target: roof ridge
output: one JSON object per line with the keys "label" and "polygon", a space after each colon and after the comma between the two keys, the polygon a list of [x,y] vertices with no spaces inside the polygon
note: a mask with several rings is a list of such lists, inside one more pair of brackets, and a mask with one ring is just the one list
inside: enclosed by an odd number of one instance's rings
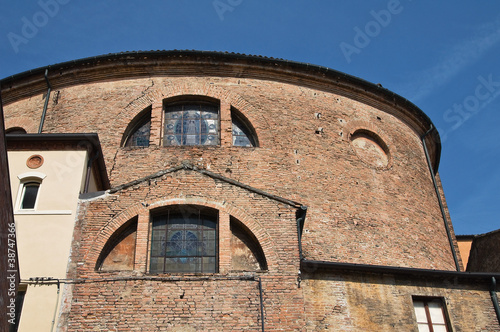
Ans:
{"label": "roof ridge", "polygon": [[238,181],[196,166],[184,160],[180,165],[169,168],[123,184],[119,185],[108,190],[108,193],[112,194],[125,189],[162,176],[170,173],[174,173],[180,170],[187,170],[194,171],[198,173],[239,187],[246,190],[291,206],[297,208],[304,207],[301,203],[272,194]]}

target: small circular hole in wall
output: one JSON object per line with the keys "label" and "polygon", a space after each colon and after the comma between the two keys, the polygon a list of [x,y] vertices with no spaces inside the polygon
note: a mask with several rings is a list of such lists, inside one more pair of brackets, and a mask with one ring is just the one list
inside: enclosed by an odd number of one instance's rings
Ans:
{"label": "small circular hole in wall", "polygon": [[361,160],[370,165],[379,168],[384,168],[388,166],[390,157],[388,148],[384,141],[380,137],[374,133],[367,130],[358,130],[351,134],[350,138],[351,144],[355,152]]}

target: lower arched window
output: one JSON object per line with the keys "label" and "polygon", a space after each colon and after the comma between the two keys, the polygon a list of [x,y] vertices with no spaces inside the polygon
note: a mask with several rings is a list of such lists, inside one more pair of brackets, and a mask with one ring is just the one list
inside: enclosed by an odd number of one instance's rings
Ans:
{"label": "lower arched window", "polygon": [[[106,241],[96,262],[95,269],[101,271],[121,271],[138,269],[142,270],[144,261],[148,261],[146,269],[150,274],[177,273],[220,273],[250,271],[263,271],[268,269],[266,258],[257,238],[248,227],[239,220],[225,212],[204,206],[196,205],[172,205],[153,209],[147,215],[135,216],[120,226]],[[145,222],[149,217],[148,251],[136,250],[136,243],[145,243],[144,232],[138,232],[139,219]],[[219,260],[219,251],[226,252],[223,257]],[[221,229],[226,231],[219,233]]]}
{"label": "lower arched window", "polygon": [[218,215],[216,210],[192,206],[181,206],[172,208],[152,216],[150,263],[150,273],[213,273],[217,272],[217,225]]}

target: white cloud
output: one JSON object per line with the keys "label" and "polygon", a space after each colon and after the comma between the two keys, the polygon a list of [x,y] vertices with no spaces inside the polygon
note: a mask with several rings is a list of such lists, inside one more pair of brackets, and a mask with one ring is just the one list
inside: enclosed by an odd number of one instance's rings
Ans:
{"label": "white cloud", "polygon": [[411,80],[410,85],[403,88],[404,92],[403,95],[409,96],[412,101],[416,102],[424,98],[433,92],[437,88],[446,84],[454,78],[462,69],[476,61],[493,46],[500,41],[500,17],[492,22],[483,24],[475,29],[473,35],[469,38],[451,47],[444,56],[442,61],[422,72],[416,74]]}

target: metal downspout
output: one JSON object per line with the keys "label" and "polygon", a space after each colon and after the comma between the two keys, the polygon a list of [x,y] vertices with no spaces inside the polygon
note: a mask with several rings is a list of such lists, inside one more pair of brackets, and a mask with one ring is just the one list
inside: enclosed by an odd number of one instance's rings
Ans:
{"label": "metal downspout", "polygon": [[[93,157],[88,159],[87,165],[87,169],[85,182],[84,189],[84,193],[88,193],[89,186],[90,182],[90,178],[91,174],[92,165],[99,155],[100,154],[96,152],[94,156]],[[90,155],[90,152],[89,153]]]}
{"label": "metal downspout", "polygon": [[47,68],[44,75],[48,88],[46,96],[43,110],[42,114],[38,131],[39,135],[42,131],[42,130],[45,118],[51,91],[51,85],[48,79],[48,68]]}
{"label": "metal downspout", "polygon": [[54,311],[53,319],[51,325],[51,331],[54,331],[55,322],[56,318],[59,301],[60,289],[60,282],[58,278],[57,280],[57,294],[56,303]]}
{"label": "metal downspout", "polygon": [[261,322],[261,331],[263,332],[265,331],[264,318],[264,312],[263,297],[263,293],[261,277],[259,277],[258,280],[259,285],[260,303]]}
{"label": "metal downspout", "polygon": [[297,220],[296,218],[297,224],[298,240],[299,254],[299,258],[301,262],[303,260],[302,247],[301,239],[306,215],[307,211],[307,206],[302,205],[301,207],[300,205],[300,210],[297,211]]}
{"label": "metal downspout", "polygon": [[496,292],[496,281],[495,277],[492,277],[492,282],[490,292],[490,294],[493,304],[499,325],[500,325],[500,309],[498,299]]}
{"label": "metal downspout", "polygon": [[448,224],[448,220],[446,214],[439,190],[430,158],[427,147],[425,141],[426,136],[436,128],[431,124],[430,128],[421,138],[424,150],[432,180],[435,189],[443,219],[446,231],[450,245],[457,271],[460,271],[460,267],[455,249],[451,235],[450,229]]}

